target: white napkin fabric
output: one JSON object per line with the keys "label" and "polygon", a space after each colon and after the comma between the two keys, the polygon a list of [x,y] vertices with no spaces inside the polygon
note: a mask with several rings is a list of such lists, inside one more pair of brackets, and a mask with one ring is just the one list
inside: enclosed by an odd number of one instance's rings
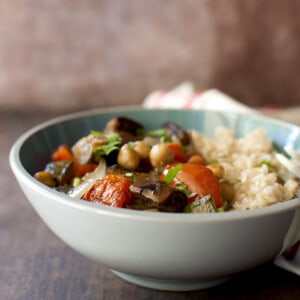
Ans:
{"label": "white napkin fabric", "polygon": [[200,109],[217,110],[238,112],[247,113],[258,113],[258,112],[243,104],[217,89],[211,89],[200,92],[196,91],[192,83],[188,82],[185,82],[180,85],[169,91],[155,91],[149,94],[145,99],[143,103],[144,107],[149,108],[159,108],[196,109]]}

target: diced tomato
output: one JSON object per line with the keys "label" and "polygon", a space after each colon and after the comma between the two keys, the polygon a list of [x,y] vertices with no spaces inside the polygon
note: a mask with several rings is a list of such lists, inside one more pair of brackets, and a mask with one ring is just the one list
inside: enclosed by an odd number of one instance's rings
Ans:
{"label": "diced tomato", "polygon": [[89,201],[98,203],[109,206],[118,207],[122,207],[131,202],[131,194],[129,188],[132,182],[132,179],[127,178],[120,174],[106,174],[101,178],[97,180],[89,191],[84,195],[83,199]]}
{"label": "diced tomato", "polygon": [[79,178],[83,177],[86,173],[94,171],[98,165],[99,164],[91,163],[85,164],[81,164],[75,163],[74,166],[74,176]]}
{"label": "diced tomato", "polygon": [[54,161],[62,161],[66,160],[73,161],[74,159],[71,149],[66,145],[61,145],[52,153],[51,160]]}
{"label": "diced tomato", "polygon": [[[175,177],[171,184],[178,182],[182,182],[188,187],[189,191],[196,194],[196,196],[189,199],[189,202],[192,202],[207,195],[211,195],[214,201],[216,207],[219,208],[223,207],[223,204],[221,194],[221,188],[220,184],[218,180],[214,175],[212,171],[203,165],[199,164],[183,163],[181,168]],[[170,166],[167,167],[170,168]]]}
{"label": "diced tomato", "polygon": [[182,146],[183,145],[181,145],[177,143],[169,143],[168,146],[172,151],[174,156],[174,161],[183,162],[187,161],[186,160],[186,154]]}

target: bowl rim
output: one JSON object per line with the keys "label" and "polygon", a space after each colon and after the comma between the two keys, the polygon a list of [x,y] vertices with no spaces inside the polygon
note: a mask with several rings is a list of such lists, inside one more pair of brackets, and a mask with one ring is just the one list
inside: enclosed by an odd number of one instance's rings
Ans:
{"label": "bowl rim", "polygon": [[[259,217],[276,214],[291,210],[295,210],[300,208],[300,197],[289,200],[265,207],[240,211],[230,211],[222,213],[210,213],[192,214],[142,211],[129,209],[110,207],[93,203],[70,197],[46,186],[36,180],[26,171],[21,162],[19,154],[24,142],[34,134],[39,131],[49,126],[65,121],[101,113],[115,112],[148,111],[161,111],[162,109],[151,109],[138,106],[118,106],[109,108],[96,108],[67,114],[56,117],[41,123],[24,132],[13,144],[9,153],[9,162],[12,170],[20,185],[25,184],[36,192],[41,194],[41,197],[51,198],[59,204],[82,210],[88,211],[92,213],[127,219],[137,219],[153,221],[176,222],[211,222],[244,219]],[[273,122],[280,125],[292,127],[300,129],[297,125],[259,114],[255,114],[231,112],[231,114],[239,116],[247,116]],[[198,111],[206,112],[227,113],[223,111],[202,109]],[[178,109],[163,109],[166,111],[178,111]],[[191,109],[184,109],[187,111],[196,111]]]}

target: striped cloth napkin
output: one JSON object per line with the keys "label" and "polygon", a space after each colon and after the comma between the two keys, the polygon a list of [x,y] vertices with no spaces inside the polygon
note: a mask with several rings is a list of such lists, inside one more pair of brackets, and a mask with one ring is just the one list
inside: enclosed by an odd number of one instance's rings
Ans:
{"label": "striped cloth napkin", "polygon": [[[171,90],[167,91],[158,90],[151,93],[146,97],[142,105],[147,108],[158,108],[165,109],[169,108],[180,109],[201,109],[238,112],[252,114],[258,114],[262,113],[243,104],[217,89],[211,89],[200,92],[195,89],[192,83],[188,82],[185,82]],[[300,242],[299,242],[283,255],[278,256],[274,261],[274,264],[286,270],[294,273],[300,276]]]}
{"label": "striped cloth napkin", "polygon": [[188,82],[185,82],[180,85],[169,91],[155,91],[149,94],[145,99],[143,103],[144,107],[149,108],[158,108],[197,109],[204,109],[215,110],[230,111],[248,113],[258,113],[258,112],[230,97],[217,89],[211,89],[204,91],[200,92],[196,91],[192,83]]}

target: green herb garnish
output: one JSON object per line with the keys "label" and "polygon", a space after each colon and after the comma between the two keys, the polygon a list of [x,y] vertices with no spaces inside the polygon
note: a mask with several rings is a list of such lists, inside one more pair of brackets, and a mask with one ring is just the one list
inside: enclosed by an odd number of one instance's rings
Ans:
{"label": "green herb garnish", "polygon": [[168,135],[168,131],[165,129],[158,129],[150,131],[146,134],[149,136],[154,137],[159,137],[160,141],[160,142],[164,143],[162,142],[170,142],[171,140],[170,136]]}
{"label": "green herb garnish", "polygon": [[266,167],[271,167],[272,166],[270,161],[265,160],[261,160],[263,161],[260,161],[259,165],[260,167],[264,165],[268,166]]}
{"label": "green herb garnish", "polygon": [[108,155],[115,150],[118,150],[121,144],[121,139],[118,134],[114,133],[106,135],[105,134],[106,142],[106,143],[102,145],[95,147],[94,152],[93,150],[94,156],[94,160],[96,161],[100,161],[102,157],[102,156],[106,156]]}
{"label": "green herb garnish", "polygon": [[167,133],[166,129],[155,129],[157,130],[152,130],[147,133],[148,136],[163,136],[167,135]]}
{"label": "green herb garnish", "polygon": [[234,179],[231,183],[234,184],[241,183],[241,179],[237,178],[238,179]]}
{"label": "green herb garnish", "polygon": [[175,178],[178,173],[182,168],[182,164],[180,164],[176,165],[176,166],[169,169],[164,180],[164,182],[168,184]]}
{"label": "green herb garnish", "polygon": [[[179,172],[182,168],[182,164],[179,164],[169,169],[164,180],[165,183],[168,184],[172,182],[175,178]],[[192,193],[189,189],[186,184],[180,181],[174,183],[173,187],[178,190],[182,192],[189,198],[191,198],[198,194],[196,193]]]}
{"label": "green herb garnish", "polygon": [[95,130],[91,130],[90,134],[101,137],[102,135],[103,137],[103,133],[100,131]]}
{"label": "green herb garnish", "polygon": [[72,184],[73,187],[75,187],[81,183],[81,179],[78,177],[74,177]]}
{"label": "green herb garnish", "polygon": [[192,193],[189,189],[185,183],[181,182],[177,182],[174,184],[174,188],[182,192],[189,198],[191,198],[197,195],[197,193]]}
{"label": "green herb garnish", "polygon": [[124,174],[125,177],[131,179],[132,179],[133,182],[136,182],[137,181],[137,177],[134,173],[128,172]]}

